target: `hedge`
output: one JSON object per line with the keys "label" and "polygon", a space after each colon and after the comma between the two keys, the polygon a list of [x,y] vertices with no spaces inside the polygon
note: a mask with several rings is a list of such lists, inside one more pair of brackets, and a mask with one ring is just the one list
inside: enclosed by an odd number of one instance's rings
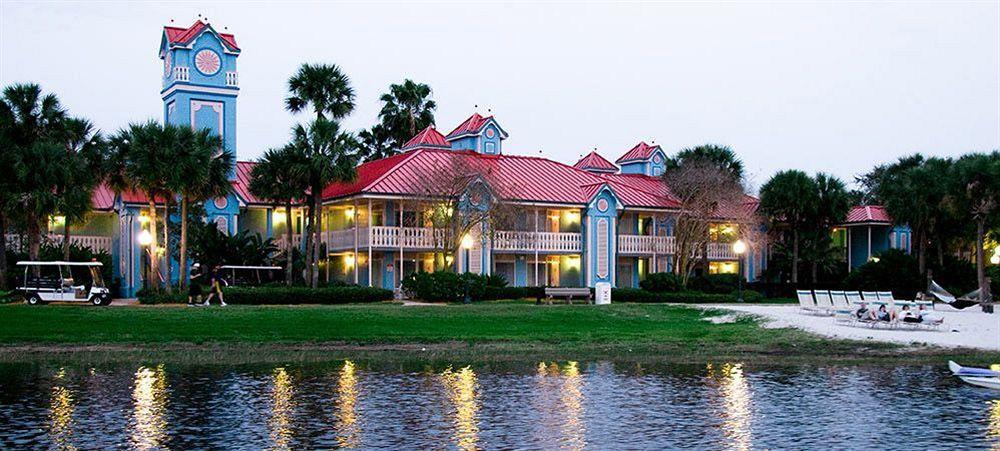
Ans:
{"label": "hedge", "polygon": [[[656,293],[640,289],[630,288],[617,288],[612,290],[612,303],[619,303],[732,303],[737,301],[736,293],[730,294],[717,294],[697,292],[662,292]],[[744,290],[744,302],[753,302],[763,300],[759,293]]]}
{"label": "hedge", "polygon": [[[236,287],[224,289],[224,296],[227,304],[257,305],[325,304],[367,303],[393,300],[393,291],[380,288],[356,286],[313,288],[301,287]],[[139,302],[144,304],[183,303],[187,301],[186,293],[165,294],[161,293],[139,293]]]}
{"label": "hedge", "polygon": [[510,299],[535,298],[543,297],[543,287],[515,287],[507,286],[507,282],[502,276],[494,275],[481,275],[470,273],[459,274],[448,271],[418,272],[406,276],[403,281],[403,290],[415,298],[425,301],[459,302],[463,300],[467,290],[471,301]]}

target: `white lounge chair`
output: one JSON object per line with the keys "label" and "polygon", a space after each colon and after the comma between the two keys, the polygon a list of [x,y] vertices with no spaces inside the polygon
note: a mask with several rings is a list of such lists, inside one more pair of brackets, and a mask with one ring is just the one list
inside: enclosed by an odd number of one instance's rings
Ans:
{"label": "white lounge chair", "polygon": [[856,309],[863,300],[861,293],[858,291],[846,291],[845,295],[848,301],[848,302],[852,309]]}
{"label": "white lounge chair", "polygon": [[880,301],[877,292],[873,291],[863,291],[862,294],[865,302],[870,304],[877,305],[885,304],[888,302]]}
{"label": "white lounge chair", "polygon": [[835,320],[838,322],[849,322],[853,321],[853,311],[844,291],[831,291],[829,292],[834,309]]}
{"label": "white lounge chair", "polygon": [[830,293],[828,290],[814,290],[813,292],[816,302],[817,309],[823,312],[827,315],[832,315],[834,312],[834,307]]}
{"label": "white lounge chair", "polygon": [[813,298],[811,291],[807,290],[796,290],[796,294],[800,305],[800,307],[803,313],[812,314],[821,314],[820,310],[817,307]]}

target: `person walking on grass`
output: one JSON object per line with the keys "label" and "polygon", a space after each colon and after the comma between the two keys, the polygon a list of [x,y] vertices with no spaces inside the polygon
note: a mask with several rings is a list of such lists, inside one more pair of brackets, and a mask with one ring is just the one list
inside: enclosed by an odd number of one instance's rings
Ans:
{"label": "person walking on grass", "polygon": [[204,273],[201,269],[200,264],[196,263],[192,265],[192,274],[188,285],[188,306],[193,307],[202,304],[202,285]]}
{"label": "person walking on grass", "polygon": [[220,266],[214,266],[210,274],[209,293],[203,305],[206,306],[210,305],[210,300],[213,296],[218,295],[220,303],[223,307],[227,305],[224,301],[222,286],[223,282],[221,276]]}

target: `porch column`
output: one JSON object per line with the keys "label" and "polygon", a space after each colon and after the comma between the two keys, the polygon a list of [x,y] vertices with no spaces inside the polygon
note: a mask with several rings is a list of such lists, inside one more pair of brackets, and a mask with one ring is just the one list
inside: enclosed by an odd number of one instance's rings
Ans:
{"label": "porch column", "polygon": [[357,206],[357,202],[355,199],[353,206],[354,207],[352,220],[354,228],[354,256],[353,254],[354,260],[353,270],[354,274],[354,283],[357,284],[359,283],[359,274],[358,267],[359,261],[358,257],[359,235],[357,219],[357,216],[359,213]]}
{"label": "porch column", "polygon": [[369,288],[373,286],[372,276],[373,277],[372,267],[373,263],[372,256],[372,247],[371,243],[372,231],[372,202],[370,198],[368,201],[368,209],[367,216],[368,222],[368,240],[367,246],[368,250],[367,254],[368,264],[367,263],[368,273],[368,282]]}
{"label": "porch column", "polygon": [[534,254],[535,258],[534,265],[534,279],[536,283],[536,286],[541,286],[539,285],[538,274],[539,243],[538,228],[538,211],[537,207],[534,211],[534,225],[535,233],[533,242],[535,251]]}
{"label": "porch column", "polygon": [[871,226],[869,224],[868,229],[867,251],[867,258],[866,262],[871,260],[872,254],[871,250],[872,230]]}
{"label": "porch column", "polygon": [[397,286],[401,287],[402,278],[403,276],[403,268],[404,264],[403,255],[403,211],[404,205],[402,201],[400,201],[399,206],[399,228],[397,236],[398,243],[399,249],[399,264],[396,273],[398,277],[399,285]]}

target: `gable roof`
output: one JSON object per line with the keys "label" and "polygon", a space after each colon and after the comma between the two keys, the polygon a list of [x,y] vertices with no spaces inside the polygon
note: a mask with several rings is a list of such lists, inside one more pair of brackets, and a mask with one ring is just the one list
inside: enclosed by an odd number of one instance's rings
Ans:
{"label": "gable roof", "polygon": [[645,160],[651,157],[654,152],[662,148],[658,145],[650,145],[641,140],[639,143],[616,160],[616,163],[630,162],[633,161]]}
{"label": "gable roof", "polygon": [[401,150],[409,150],[417,148],[427,147],[442,148],[447,149],[451,147],[443,135],[442,135],[432,126],[428,126],[404,144],[401,148]]}
{"label": "gable roof", "polygon": [[237,161],[236,166],[236,179],[232,183],[234,192],[245,204],[252,205],[269,205],[270,203],[263,199],[260,199],[251,192],[249,187],[253,169],[257,163],[250,161]]}
{"label": "gable roof", "polygon": [[239,51],[240,49],[236,43],[234,35],[226,33],[218,33],[207,23],[197,20],[190,27],[184,28],[169,26],[164,26],[164,30],[167,40],[170,45],[187,45],[203,32],[203,30],[208,29],[218,35],[225,45],[233,50]]}
{"label": "gable roof", "polygon": [[448,141],[467,135],[471,135],[478,134],[488,123],[493,122],[499,131],[501,138],[507,138],[507,133],[501,128],[500,128],[493,116],[484,117],[474,112],[470,117],[460,124],[445,137]]}
{"label": "gable roof", "polygon": [[115,192],[105,183],[103,182],[92,191],[91,201],[93,209],[101,211],[108,211],[113,209],[115,200]]}
{"label": "gable roof", "polygon": [[401,154],[363,164],[357,169],[357,178],[354,182],[330,184],[323,192],[324,201],[361,194],[426,196],[427,176],[451,167],[468,168],[486,176],[491,186],[501,198],[512,201],[560,204],[586,205],[600,186],[609,185],[619,197],[623,204],[630,207],[671,208],[677,207],[674,200],[641,190],[629,185],[609,180],[568,165],[544,158],[512,155],[485,155],[470,151],[461,151],[421,148]]}
{"label": "gable roof", "polygon": [[877,223],[888,224],[892,224],[892,219],[885,210],[884,206],[853,206],[847,215],[844,224]]}
{"label": "gable roof", "polygon": [[617,172],[619,168],[593,150],[592,152],[580,159],[574,166],[579,169],[600,172]]}

